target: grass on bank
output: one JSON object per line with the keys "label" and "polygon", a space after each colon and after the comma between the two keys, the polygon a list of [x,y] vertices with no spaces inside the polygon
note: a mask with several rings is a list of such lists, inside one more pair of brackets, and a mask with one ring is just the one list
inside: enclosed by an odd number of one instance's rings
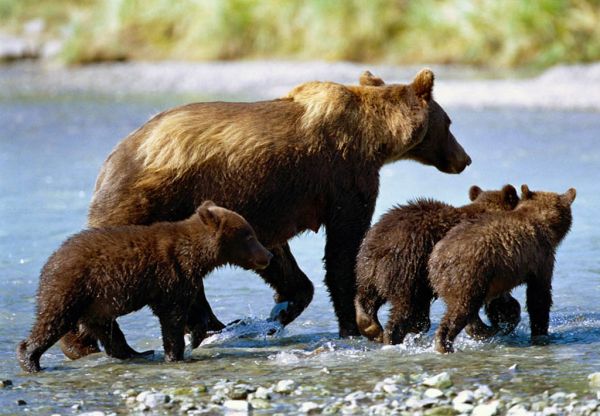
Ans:
{"label": "grass on bank", "polygon": [[0,24],[15,28],[29,19],[40,17],[45,19],[48,35],[63,38],[64,46],[61,58],[68,63],[82,63],[108,60],[173,59],[196,60],[275,58],[342,60],[379,62],[399,64],[416,63],[454,63],[493,67],[543,67],[563,62],[586,62],[600,59],[600,0],[339,0],[28,0],[0,0]]}

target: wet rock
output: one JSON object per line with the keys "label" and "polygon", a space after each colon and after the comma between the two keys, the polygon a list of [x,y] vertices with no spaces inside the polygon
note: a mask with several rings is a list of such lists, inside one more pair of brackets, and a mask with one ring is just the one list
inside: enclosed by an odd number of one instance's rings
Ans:
{"label": "wet rock", "polygon": [[0,388],[4,388],[13,386],[13,384],[12,380],[8,379],[5,379],[0,381]]}
{"label": "wet rock", "polygon": [[444,396],[444,392],[436,388],[429,388],[424,392],[424,396],[431,399],[436,399],[441,397]]}
{"label": "wet rock", "polygon": [[306,402],[302,403],[299,409],[299,412],[309,414],[314,414],[321,413],[321,406],[314,402]]}
{"label": "wet rock", "polygon": [[239,384],[234,386],[226,393],[227,397],[233,400],[245,400],[248,396],[248,394],[256,391],[255,387],[245,384]]}
{"label": "wet rock", "polygon": [[251,408],[250,404],[247,401],[243,400],[227,400],[223,403],[223,407],[227,410],[237,412],[249,412]]}
{"label": "wet rock", "polygon": [[498,414],[500,409],[500,405],[498,401],[494,401],[488,404],[481,404],[474,407],[472,414],[472,416],[493,416]]}
{"label": "wet rock", "polygon": [[91,411],[89,412],[84,412],[79,414],[79,416],[106,416],[106,413],[101,411]]}
{"label": "wet rock", "polygon": [[259,398],[253,398],[249,400],[249,401],[253,409],[267,409],[271,408],[271,404],[268,400]]}
{"label": "wet rock", "polygon": [[257,390],[253,393],[253,397],[257,399],[268,400],[272,399],[271,398],[271,391],[268,389],[261,386],[256,389]]}
{"label": "wet rock", "polygon": [[559,408],[555,405],[553,405],[543,409],[542,414],[545,416],[552,416],[559,415],[565,412],[561,412]]}
{"label": "wet rock", "polygon": [[453,403],[453,407],[460,413],[470,413],[473,411],[474,407],[475,406],[469,403]]}
{"label": "wet rock", "polygon": [[458,413],[453,407],[447,406],[441,406],[437,407],[434,407],[426,410],[424,413],[425,416],[452,416],[457,414]]}
{"label": "wet rock", "polygon": [[588,375],[588,378],[590,387],[596,388],[600,388],[600,372],[596,372]]}
{"label": "wet rock", "polygon": [[548,398],[553,402],[563,403],[566,399],[567,394],[564,392],[557,392],[553,394]]}
{"label": "wet rock", "polygon": [[507,416],[528,416],[532,414],[531,412],[526,409],[523,405],[519,404],[518,404],[508,408],[510,409],[506,412]]}
{"label": "wet rock", "polygon": [[470,404],[474,402],[475,400],[475,396],[473,392],[469,390],[464,390],[460,392],[459,392],[456,397],[452,400],[453,404],[462,404],[466,403]]}
{"label": "wet rock", "polygon": [[152,409],[169,402],[170,401],[170,397],[164,393],[158,392],[144,391],[137,396],[136,399],[137,402],[146,406],[151,409]]}
{"label": "wet rock", "polygon": [[26,401],[22,399],[18,399],[16,402],[16,403],[18,406],[22,406],[27,405],[27,402]]}
{"label": "wet rock", "polygon": [[294,380],[288,379],[286,380],[280,380],[275,386],[273,390],[278,393],[285,394],[290,394],[294,391],[296,387],[296,383]]}
{"label": "wet rock", "polygon": [[71,406],[71,409],[74,410],[81,410],[82,407],[81,404],[75,404]]}
{"label": "wet rock", "polygon": [[542,400],[543,401],[538,401],[533,403],[531,406],[531,410],[536,412],[540,412],[549,405],[548,401]]}
{"label": "wet rock", "polygon": [[356,403],[359,402],[364,402],[369,400],[369,398],[365,392],[360,390],[349,394],[345,396],[344,400],[348,402],[352,402]]}
{"label": "wet rock", "polygon": [[183,413],[195,410],[199,409],[198,408],[195,403],[191,401],[187,401],[187,402],[182,403],[179,408],[179,411]]}
{"label": "wet rock", "polygon": [[428,387],[434,387],[440,389],[451,387],[453,383],[452,382],[450,376],[447,372],[443,372],[438,374],[431,377],[425,378],[422,383],[424,385]]}
{"label": "wet rock", "polygon": [[493,397],[494,394],[492,390],[486,385],[480,385],[474,392],[474,394],[475,398],[479,400],[484,399],[484,400]]}

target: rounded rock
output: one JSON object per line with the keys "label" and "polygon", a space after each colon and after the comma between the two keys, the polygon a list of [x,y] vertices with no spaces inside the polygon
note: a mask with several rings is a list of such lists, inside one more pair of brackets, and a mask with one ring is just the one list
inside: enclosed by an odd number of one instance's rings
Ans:
{"label": "rounded rock", "polygon": [[288,379],[286,380],[281,380],[275,385],[274,390],[275,392],[285,394],[290,394],[294,391],[296,387],[296,383],[294,380]]}
{"label": "rounded rock", "polygon": [[453,383],[452,382],[450,376],[447,372],[443,372],[438,374],[431,377],[425,378],[422,383],[424,385],[428,387],[434,387],[440,389],[451,387]]}

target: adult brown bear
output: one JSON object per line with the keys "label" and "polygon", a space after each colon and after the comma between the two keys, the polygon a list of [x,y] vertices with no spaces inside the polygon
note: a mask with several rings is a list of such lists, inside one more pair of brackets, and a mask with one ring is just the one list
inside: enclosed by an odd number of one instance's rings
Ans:
{"label": "adult brown bear", "polygon": [[[89,212],[89,226],[95,227],[179,220],[188,217],[202,200],[209,199],[244,216],[256,231],[258,238],[275,255],[269,267],[259,273],[275,290],[275,301],[285,306],[276,308],[276,318],[285,325],[295,319],[312,300],[314,286],[300,269],[290,251],[287,240],[306,230],[316,231],[324,224],[327,236],[325,251],[326,281],[338,320],[340,336],[359,335],[355,320],[355,260],[361,240],[370,224],[379,187],[379,171],[384,164],[408,158],[434,167],[445,173],[459,173],[472,161],[449,130],[450,118],[432,97],[434,74],[426,68],[418,73],[411,84],[387,84],[367,71],[361,75],[359,86],[351,86],[328,82],[311,82],[300,85],[281,99],[249,103],[214,102],[189,104],[160,113],[118,144],[101,168]],[[97,349],[96,343],[83,334],[72,334],[61,343],[67,355],[75,359]],[[206,329],[219,329],[223,325],[212,315]],[[199,299],[196,308],[211,310],[205,299]]]}

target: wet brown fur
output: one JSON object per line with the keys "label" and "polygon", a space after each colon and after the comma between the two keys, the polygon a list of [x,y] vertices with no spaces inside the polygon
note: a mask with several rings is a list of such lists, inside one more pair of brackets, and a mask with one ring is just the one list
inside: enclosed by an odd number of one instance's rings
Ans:
{"label": "wet brown fur", "polygon": [[[357,295],[355,301],[357,313],[357,324],[362,334],[370,339],[392,344],[401,343],[408,332],[426,332],[430,326],[429,310],[434,294],[429,283],[427,268],[427,262],[435,243],[442,239],[450,229],[465,219],[476,218],[489,211],[513,210],[519,201],[515,188],[507,184],[501,191],[483,191],[474,185],[468,193],[472,203],[458,208],[445,203],[427,199],[422,199],[391,209],[369,230],[362,243],[357,260]],[[499,325],[498,318],[508,317],[512,328],[518,323],[520,314],[513,316],[495,311],[517,301],[508,295],[506,299],[494,303],[494,308],[490,313],[496,318],[494,324]],[[496,329],[485,326],[478,317],[471,327],[472,335],[481,338],[492,335]],[[388,301],[392,304],[388,322],[384,331],[377,317],[378,309]]]}
{"label": "wet brown fur", "polygon": [[101,341],[108,355],[122,359],[141,355],[128,346],[115,320],[119,316],[132,312],[148,305],[160,320],[166,361],[183,360],[184,325],[195,328],[195,322],[202,316],[190,316],[189,312],[192,302],[203,289],[202,278],[212,270],[224,264],[234,264],[250,269],[266,268],[272,255],[258,242],[251,226],[238,214],[206,202],[190,218],[177,222],[162,222],[147,226],[135,225],[86,230],[69,238],[49,259],[42,269],[37,297],[37,314],[30,336],[19,344],[17,351],[20,365],[26,372],[40,371],[40,356],[65,334],[79,324]]}
{"label": "wet brown fur", "polygon": [[465,221],[453,229],[435,246],[429,261],[429,274],[433,289],[445,301],[447,309],[436,334],[436,350],[445,353],[453,352],[453,340],[477,312],[483,303],[521,284],[527,284],[526,296],[527,308],[530,319],[532,341],[547,336],[550,310],[552,303],[551,284],[556,248],[568,232],[572,222],[571,205],[576,195],[575,189],[571,188],[564,194],[545,192],[532,192],[523,184],[521,201],[514,211],[488,213],[476,220]]}
{"label": "wet brown fur", "polygon": [[[287,240],[307,230],[317,231],[321,226],[326,226],[327,242],[325,251],[326,281],[339,322],[341,335],[357,334],[353,301],[355,290],[354,261],[362,238],[370,223],[378,191],[380,168],[386,163],[402,159],[413,159],[450,173],[459,173],[470,163],[470,159],[449,130],[450,120],[444,111],[431,97],[433,74],[427,69],[416,75],[414,85],[386,85],[369,74],[362,74],[362,85],[350,86],[327,82],[311,82],[298,86],[281,99],[250,103],[196,103],[175,108],[157,115],[121,142],[107,159],[100,172],[89,213],[89,223],[92,227],[127,224],[141,224],[185,218],[201,200],[208,199],[241,213],[254,227],[259,238],[275,255],[270,267],[259,274],[276,290],[275,301],[289,303],[288,308],[277,318],[285,325],[296,318],[312,299],[313,285],[298,266],[287,245]],[[210,309],[204,298],[201,307]]]}

